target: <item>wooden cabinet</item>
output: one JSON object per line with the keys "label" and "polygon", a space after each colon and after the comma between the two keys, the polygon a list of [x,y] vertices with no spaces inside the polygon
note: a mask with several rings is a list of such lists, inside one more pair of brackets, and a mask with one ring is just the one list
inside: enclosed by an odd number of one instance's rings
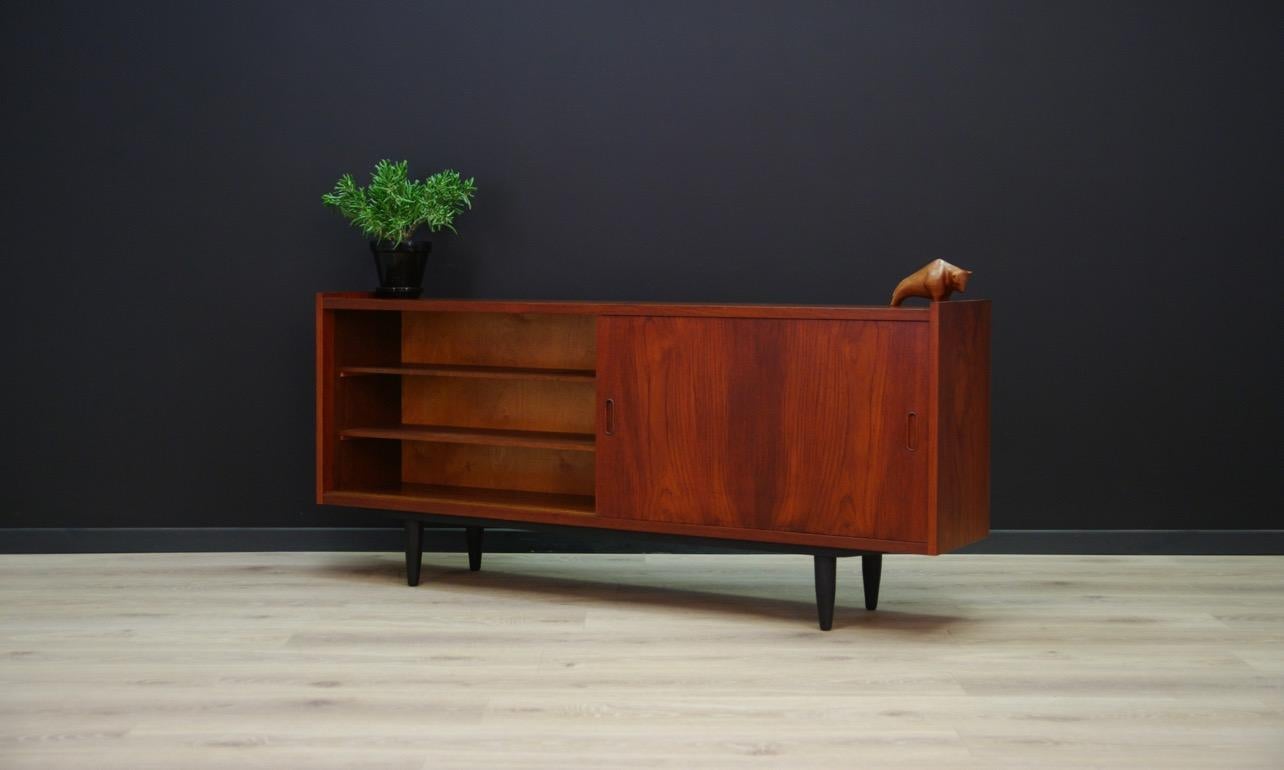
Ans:
{"label": "wooden cabinet", "polygon": [[324,294],[317,300],[317,498],[320,503],[389,509],[409,513],[408,567],[413,584],[418,570],[418,527],[426,517],[466,525],[474,564],[479,564],[483,525],[590,527],[712,539],[813,553],[817,559],[818,600],[827,579],[832,606],[832,558],[849,554],[866,554],[867,607],[881,553],[940,553],[979,539],[988,532],[988,435],[989,302],[939,302],[926,309],[376,299],[360,294]]}

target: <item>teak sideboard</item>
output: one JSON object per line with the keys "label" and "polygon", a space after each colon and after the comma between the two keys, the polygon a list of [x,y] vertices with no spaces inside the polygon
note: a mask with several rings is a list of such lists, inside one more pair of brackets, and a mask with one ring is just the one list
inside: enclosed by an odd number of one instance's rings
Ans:
{"label": "teak sideboard", "polygon": [[942,301],[923,308],[671,304],[375,298],[364,293],[326,293],[317,296],[317,502],[325,504],[394,510],[406,518],[408,583],[418,584],[423,522],[464,526],[472,569],[479,569],[483,527],[559,525],[699,539],[813,555],[820,627],[832,624],[836,557],[862,556],[866,608],[875,608],[884,553],[940,554],[985,537],[989,518],[989,301]]}

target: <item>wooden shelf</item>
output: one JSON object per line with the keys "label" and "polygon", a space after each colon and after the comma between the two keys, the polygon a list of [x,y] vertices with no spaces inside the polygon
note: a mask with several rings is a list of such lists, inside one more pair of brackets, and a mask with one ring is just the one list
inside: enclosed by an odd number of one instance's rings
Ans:
{"label": "wooden shelf", "polygon": [[339,370],[339,377],[375,375],[430,376],[493,379],[519,379],[579,382],[593,382],[596,373],[590,369],[561,369],[525,367],[473,366],[468,365],[397,363],[384,365],[341,366]]}
{"label": "wooden shelf", "polygon": [[595,440],[592,434],[451,427],[447,426],[403,424],[391,426],[353,427],[340,431],[340,438],[366,438],[430,442],[511,446],[593,452],[595,448]]}
{"label": "wooden shelf", "polygon": [[439,506],[444,513],[473,509],[490,509],[586,516],[595,516],[594,496],[541,493],[520,491],[403,483],[389,487],[332,490],[325,493],[325,500],[330,504],[395,508],[407,505]]}

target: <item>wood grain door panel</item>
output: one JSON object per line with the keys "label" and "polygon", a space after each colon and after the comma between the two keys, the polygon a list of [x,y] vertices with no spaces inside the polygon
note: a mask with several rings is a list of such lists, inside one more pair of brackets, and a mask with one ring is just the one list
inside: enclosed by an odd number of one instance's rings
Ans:
{"label": "wood grain door panel", "polygon": [[[929,381],[926,367],[927,324],[879,321],[603,316],[598,325],[598,371],[597,506],[601,516],[731,527],[802,532],[918,542],[927,537]],[[612,401],[612,425],[606,425],[605,402]]]}

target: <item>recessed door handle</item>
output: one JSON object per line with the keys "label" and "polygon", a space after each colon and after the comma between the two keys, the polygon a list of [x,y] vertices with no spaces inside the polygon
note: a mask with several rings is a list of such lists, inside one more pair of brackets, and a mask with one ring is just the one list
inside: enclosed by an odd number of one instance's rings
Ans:
{"label": "recessed door handle", "polygon": [[604,431],[605,435],[610,436],[614,435],[615,427],[615,403],[613,399],[607,399],[605,403],[605,422]]}
{"label": "recessed door handle", "polygon": [[917,447],[917,412],[911,411],[907,413],[906,430],[906,446],[909,451],[915,451]]}

